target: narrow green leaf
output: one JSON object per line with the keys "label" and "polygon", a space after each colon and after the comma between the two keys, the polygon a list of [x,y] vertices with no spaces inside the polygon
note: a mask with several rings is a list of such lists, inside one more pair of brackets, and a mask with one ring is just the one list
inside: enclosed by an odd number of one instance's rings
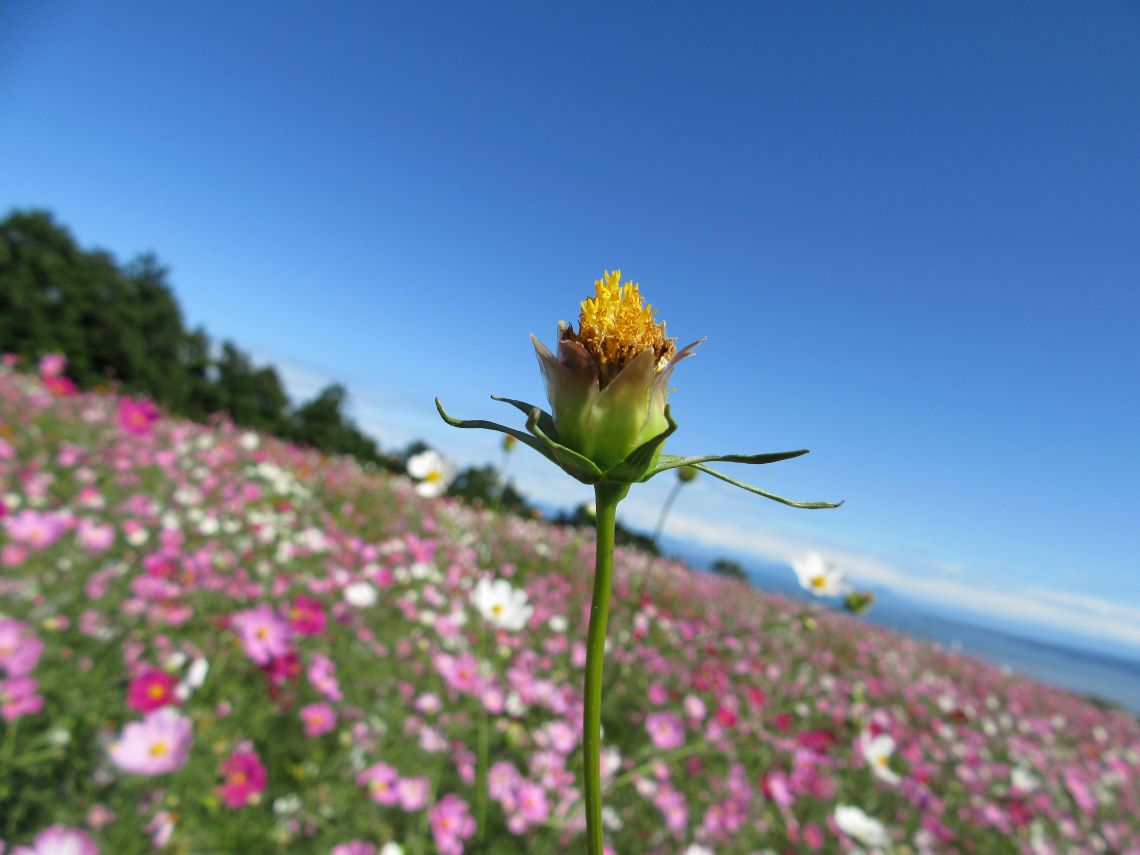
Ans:
{"label": "narrow green leaf", "polygon": [[713,455],[686,457],[673,455],[661,455],[658,459],[657,465],[643,477],[642,481],[669,469],[709,462],[730,462],[756,465],[773,463],[795,458],[810,453],[807,449],[793,451],[750,455]]}
{"label": "narrow green leaf", "polygon": [[555,458],[545,444],[525,432],[492,422],[484,420],[460,420],[450,416],[445,410],[439,398],[435,398],[437,409],[444,421],[453,427],[487,429],[509,434],[532,448],[557,465],[561,465]]}
{"label": "narrow green leaf", "polygon": [[534,408],[531,413],[526,426],[547,448],[555,461],[566,472],[580,481],[587,484],[594,484],[603,479],[603,473],[593,461],[577,452],[564,446],[550,438],[543,430],[540,424],[540,409]]}
{"label": "narrow green leaf", "polygon": [[699,470],[740,488],[780,503],[793,507],[807,509],[839,508],[844,502],[833,503],[821,502],[796,502],[768,492],[749,484],[737,480],[702,464],[690,464]]}
{"label": "narrow green leaf", "polygon": [[668,427],[661,433],[647,441],[633,451],[620,463],[616,464],[606,472],[606,480],[622,483],[631,483],[649,477],[644,474],[653,459],[654,455],[665,441],[678,427],[671,415],[670,408],[667,404],[664,414]]}
{"label": "narrow green leaf", "polygon": [[533,411],[537,410],[540,415],[537,423],[546,435],[556,442],[560,441],[552,415],[541,408],[523,401],[491,395],[493,400],[510,404],[519,410],[529,419]]}

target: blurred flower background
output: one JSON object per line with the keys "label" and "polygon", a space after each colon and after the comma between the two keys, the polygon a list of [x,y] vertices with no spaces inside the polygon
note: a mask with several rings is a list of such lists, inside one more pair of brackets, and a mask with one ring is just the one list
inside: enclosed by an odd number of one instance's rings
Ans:
{"label": "blurred flower background", "polygon": [[294,851],[346,854],[577,850],[582,830],[580,710],[594,515],[591,491],[489,433],[448,430],[432,408],[435,394],[467,418],[500,418],[487,392],[544,400],[529,334],[549,343],[603,268],[636,278],[682,343],[708,336],[669,401],[681,426],[666,453],[811,447],[793,469],[725,470],[783,496],[848,499],[841,511],[802,515],[681,470],[636,487],[622,504],[603,719],[606,835],[615,853],[919,852],[1136,853],[1140,610],[1135,374],[1140,222],[1140,27],[1129,4],[946,7],[718,4],[352,6],[118,3],[113,8],[56,0],[0,6],[0,852],[75,853]]}

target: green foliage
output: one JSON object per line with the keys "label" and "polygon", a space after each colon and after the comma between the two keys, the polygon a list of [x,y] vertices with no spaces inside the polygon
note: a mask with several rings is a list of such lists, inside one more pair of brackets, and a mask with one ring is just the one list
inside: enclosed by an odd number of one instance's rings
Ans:
{"label": "green foliage", "polygon": [[223,411],[239,425],[301,442],[330,454],[345,454],[392,469],[398,466],[345,414],[349,398],[343,386],[331,385],[294,410],[277,373],[272,367],[257,366],[249,355],[228,340],[217,348],[203,329],[186,329],[180,307],[168,281],[168,271],[152,253],[120,266],[107,252],[84,250],[46,211],[12,211],[0,224],[0,352],[14,353],[30,364],[46,353],[64,353],[68,360],[67,375],[82,389],[112,384],[131,394],[148,396],[172,413],[201,421]]}
{"label": "green foliage", "polygon": [[713,562],[710,568],[711,572],[717,575],[742,581],[747,582],[748,578],[747,574],[743,566],[737,562],[730,559],[720,558]]}
{"label": "green foliage", "polygon": [[497,470],[491,464],[478,467],[470,467],[461,471],[452,483],[448,491],[449,495],[471,502],[478,502],[489,507],[494,507],[520,515],[529,515],[531,508],[524,496],[516,490],[512,483],[502,484]]}
{"label": "green foliage", "polygon": [[[615,526],[615,545],[634,547],[655,556],[661,555],[660,548],[651,536],[638,532],[627,527],[618,521]],[[562,512],[552,519],[556,524],[593,529],[595,524],[594,515],[586,505],[580,505],[570,514]]]}

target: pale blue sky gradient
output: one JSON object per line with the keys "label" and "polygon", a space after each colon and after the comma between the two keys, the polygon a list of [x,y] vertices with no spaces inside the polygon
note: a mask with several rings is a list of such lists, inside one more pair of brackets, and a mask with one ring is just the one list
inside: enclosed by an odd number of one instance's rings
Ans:
{"label": "pale blue sky gradient", "polygon": [[[343,378],[357,394],[357,414],[389,448],[421,434],[463,460],[498,459],[495,437],[446,431],[430,407],[437,393],[458,416],[514,419],[489,393],[540,401],[543,394],[527,332],[550,340],[604,268],[618,267],[637,280],[682,343],[707,335],[709,341],[675,373],[676,453],[814,449],[809,458],[736,473],[793,498],[849,500],[840,512],[796,512],[703,480],[677,503],[678,529],[778,559],[818,545],[859,576],[941,602],[1052,623],[1140,644],[1140,515],[1140,352],[1140,7],[1130,3],[611,4],[15,3],[0,5],[0,207],[47,206],[85,242],[127,257],[152,248],[167,263],[189,319],[279,364],[295,391]],[[565,495],[554,473],[518,454],[512,466],[526,488],[543,499]],[[625,505],[629,520],[651,525],[666,484],[649,485]]]}

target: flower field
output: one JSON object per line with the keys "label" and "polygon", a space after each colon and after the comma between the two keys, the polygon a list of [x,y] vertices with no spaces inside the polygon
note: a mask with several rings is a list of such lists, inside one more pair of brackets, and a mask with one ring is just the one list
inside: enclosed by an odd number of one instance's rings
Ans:
{"label": "flower field", "polygon": [[[123,855],[136,852],[391,855],[579,851],[584,824],[580,786],[581,677],[594,548],[590,535],[418,495],[415,484],[217,422],[206,426],[166,418],[146,401],[77,392],[50,363],[37,376],[0,369],[0,852]],[[619,548],[603,707],[606,828],[615,855],[731,853],[1140,853],[1140,725],[1136,718],[868,625]]]}

